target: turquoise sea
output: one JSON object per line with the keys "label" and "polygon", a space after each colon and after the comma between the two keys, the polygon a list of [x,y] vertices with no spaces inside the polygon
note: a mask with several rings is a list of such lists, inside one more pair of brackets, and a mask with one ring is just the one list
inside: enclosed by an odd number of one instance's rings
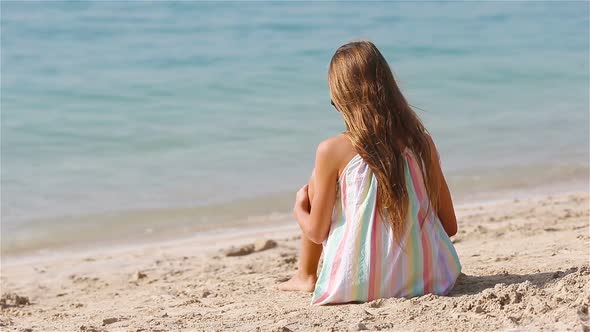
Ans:
{"label": "turquoise sea", "polygon": [[589,154],[589,2],[366,2],[230,2],[1,1],[1,233],[3,254],[95,243],[174,237],[206,231],[245,227],[252,219],[272,223],[273,217],[289,212],[293,193],[308,179],[317,142],[343,130],[341,118],[330,106],[327,84],[327,65],[336,48],[347,41],[364,38],[374,41],[388,59],[402,88],[434,136],[453,195],[458,203],[478,199],[513,197],[515,192],[552,193],[563,189],[588,190]]}

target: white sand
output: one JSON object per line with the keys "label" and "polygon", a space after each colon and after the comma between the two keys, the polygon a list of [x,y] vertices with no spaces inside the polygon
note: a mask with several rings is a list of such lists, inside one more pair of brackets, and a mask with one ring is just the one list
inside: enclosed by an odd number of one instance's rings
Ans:
{"label": "white sand", "polygon": [[[310,305],[310,294],[280,292],[274,289],[275,284],[291,275],[295,269],[299,244],[296,225],[260,233],[205,240],[182,241],[131,248],[115,251],[70,255],[4,264],[1,270],[1,291],[4,304],[0,314],[1,331],[152,331],[205,330],[258,331],[418,330],[422,331],[437,330],[463,331],[468,330],[588,330],[588,306],[590,302],[589,203],[588,192],[556,196],[458,207],[459,233],[454,239],[463,267],[463,274],[451,294],[445,297],[429,295],[416,298],[378,300],[370,303],[319,307]],[[244,256],[226,257],[220,248],[251,242],[260,237],[273,238],[278,242],[278,247]],[[13,294],[24,297],[17,300]]]}

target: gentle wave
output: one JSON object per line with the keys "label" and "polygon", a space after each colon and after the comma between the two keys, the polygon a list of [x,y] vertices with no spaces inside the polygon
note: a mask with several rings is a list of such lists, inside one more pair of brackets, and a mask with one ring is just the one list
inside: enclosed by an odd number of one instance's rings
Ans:
{"label": "gentle wave", "polygon": [[[250,217],[289,212],[291,202],[272,203],[275,195],[287,197],[306,181],[313,166],[314,150],[319,141],[343,131],[341,116],[330,107],[326,77],[329,58],[340,44],[355,38],[371,38],[387,57],[404,92],[435,138],[453,194],[458,197],[488,196],[507,191],[519,191],[562,183],[587,183],[589,152],[589,4],[585,2],[483,3],[308,3],[244,3],[22,2],[2,2],[1,148],[2,232],[3,252],[59,246],[72,241],[90,242],[144,236],[146,228],[158,233],[200,232],[219,225],[239,224]],[[229,208],[234,203],[251,201],[262,209],[252,212],[248,206]],[[218,214],[229,209],[232,215]]]}

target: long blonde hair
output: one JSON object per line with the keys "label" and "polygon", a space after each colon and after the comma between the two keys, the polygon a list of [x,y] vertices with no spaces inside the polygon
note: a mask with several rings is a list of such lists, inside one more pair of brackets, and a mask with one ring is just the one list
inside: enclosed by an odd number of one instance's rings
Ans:
{"label": "long blonde hair", "polygon": [[328,78],[332,102],[342,114],[347,127],[347,133],[356,151],[368,165],[377,178],[378,186],[377,198],[379,210],[385,222],[389,222],[397,238],[403,230],[409,204],[409,196],[406,188],[403,149],[408,148],[416,155],[421,168],[428,195],[435,211],[440,188],[438,182],[428,170],[438,160],[433,160],[430,140],[428,132],[401,92],[386,60],[373,43],[368,41],[360,41],[346,44],[337,49],[330,62]]}

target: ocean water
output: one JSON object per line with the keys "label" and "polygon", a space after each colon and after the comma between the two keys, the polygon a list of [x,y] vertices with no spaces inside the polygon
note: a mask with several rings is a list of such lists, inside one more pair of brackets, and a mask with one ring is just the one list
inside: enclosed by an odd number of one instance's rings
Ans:
{"label": "ocean water", "polygon": [[589,154],[589,2],[484,2],[372,3],[328,2],[243,3],[151,2],[33,2],[1,1],[1,233],[3,254],[109,241],[190,235],[205,231],[248,227],[250,221],[268,225],[290,211],[291,196],[309,178],[316,144],[344,129],[340,115],[330,107],[327,83],[327,65],[336,48],[347,41],[364,38],[374,41],[388,60],[403,90],[434,136],[453,195],[459,202],[481,197],[509,197],[515,191],[553,192],[557,186],[588,190]]}

